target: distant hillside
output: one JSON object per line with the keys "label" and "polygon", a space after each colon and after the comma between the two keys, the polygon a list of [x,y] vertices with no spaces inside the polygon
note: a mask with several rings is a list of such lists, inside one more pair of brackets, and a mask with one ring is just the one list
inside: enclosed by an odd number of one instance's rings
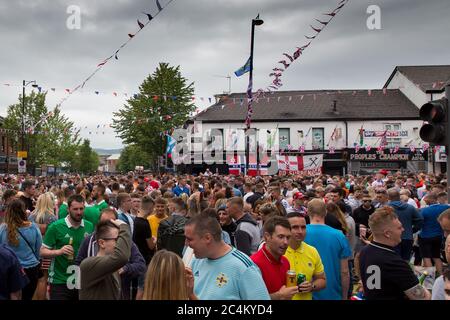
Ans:
{"label": "distant hillside", "polygon": [[104,149],[94,148],[93,150],[99,154],[100,155],[105,155],[120,154],[122,150],[123,149]]}

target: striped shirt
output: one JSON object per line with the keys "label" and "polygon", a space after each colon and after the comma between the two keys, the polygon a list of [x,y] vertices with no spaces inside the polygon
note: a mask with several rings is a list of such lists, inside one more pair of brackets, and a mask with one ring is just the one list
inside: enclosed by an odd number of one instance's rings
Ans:
{"label": "striped shirt", "polygon": [[194,275],[194,292],[200,300],[271,300],[263,280],[259,269],[248,256],[233,247],[232,250],[220,258],[216,259],[194,259],[192,263],[192,271]]}

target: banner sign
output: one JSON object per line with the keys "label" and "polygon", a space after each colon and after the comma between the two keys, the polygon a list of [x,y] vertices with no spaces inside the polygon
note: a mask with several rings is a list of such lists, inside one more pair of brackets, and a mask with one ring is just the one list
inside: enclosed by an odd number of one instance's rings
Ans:
{"label": "banner sign", "polygon": [[378,131],[364,130],[364,137],[369,138],[377,138],[385,136],[388,138],[404,137],[408,137],[408,132],[407,130],[399,131]]}
{"label": "banner sign", "polygon": [[356,153],[355,149],[349,149],[349,161],[427,161],[428,157],[428,153],[424,152],[422,153],[420,149],[416,149],[413,153],[410,149],[398,149],[398,151],[394,153],[389,152],[390,149],[384,149],[380,151],[376,149],[372,149],[368,151],[364,148],[357,151]]}
{"label": "banner sign", "polygon": [[314,155],[292,156],[277,155],[277,159],[279,174],[284,175],[289,174],[293,174],[314,175],[322,173],[323,159],[323,154],[318,154]]}

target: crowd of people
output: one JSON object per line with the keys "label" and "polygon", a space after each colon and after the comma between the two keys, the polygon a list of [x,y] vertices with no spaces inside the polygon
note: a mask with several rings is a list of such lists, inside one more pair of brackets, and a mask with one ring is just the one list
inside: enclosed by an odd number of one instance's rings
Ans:
{"label": "crowd of people", "polygon": [[[450,207],[447,200],[447,182],[444,176],[422,173],[381,172],[365,176],[238,176],[213,174],[208,170],[200,175],[150,174],[135,174],[108,176],[61,175],[57,177],[7,176],[0,177],[1,206],[0,211],[0,300],[241,300],[378,300],[450,300]],[[432,278],[432,288],[424,285],[425,278]]]}

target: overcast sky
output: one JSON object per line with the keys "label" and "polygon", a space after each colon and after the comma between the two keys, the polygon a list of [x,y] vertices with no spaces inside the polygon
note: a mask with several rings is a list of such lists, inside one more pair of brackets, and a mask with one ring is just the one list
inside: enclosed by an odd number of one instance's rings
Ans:
{"label": "overcast sky", "polygon": [[[244,92],[248,83],[247,75],[237,78],[232,73],[246,62],[250,52],[250,34],[251,20],[259,13],[265,24],[256,28],[254,65],[255,89],[268,86],[271,80],[268,75],[282,57],[283,52],[293,53],[296,47],[306,43],[304,35],[311,35],[310,25],[315,18],[326,19],[322,14],[336,7],[338,0],[174,0],[120,52],[118,61],[112,60],[86,84],[83,90],[74,94],[62,106],[63,111],[78,127],[83,127],[82,136],[91,140],[92,147],[115,148],[123,146],[109,125],[112,121],[112,113],[122,107],[126,99],[123,93],[136,93],[141,82],[162,62],[180,66],[182,75],[195,83],[195,96],[207,98],[228,90],[228,80],[219,76],[232,75],[232,92]],[[5,116],[8,105],[17,102],[23,80],[35,80],[45,89],[49,90],[47,102],[50,109],[65,95],[64,88],[73,88],[84,80],[104,58],[108,57],[128,38],[127,34],[138,31],[136,19],[147,22],[142,10],[154,14],[158,11],[154,0],[0,0],[0,115]],[[381,88],[396,65],[450,64],[449,0],[351,0],[302,55],[283,75],[283,90],[322,89],[358,89]],[[381,30],[369,30],[366,23],[369,16],[366,12],[368,5],[378,5],[381,10]],[[69,15],[66,11],[69,5],[77,5],[81,10],[81,29],[71,30],[65,26]],[[207,105],[198,100],[201,110]],[[160,0],[161,5],[165,6],[169,0]],[[56,88],[56,93],[49,91],[52,87]]]}

